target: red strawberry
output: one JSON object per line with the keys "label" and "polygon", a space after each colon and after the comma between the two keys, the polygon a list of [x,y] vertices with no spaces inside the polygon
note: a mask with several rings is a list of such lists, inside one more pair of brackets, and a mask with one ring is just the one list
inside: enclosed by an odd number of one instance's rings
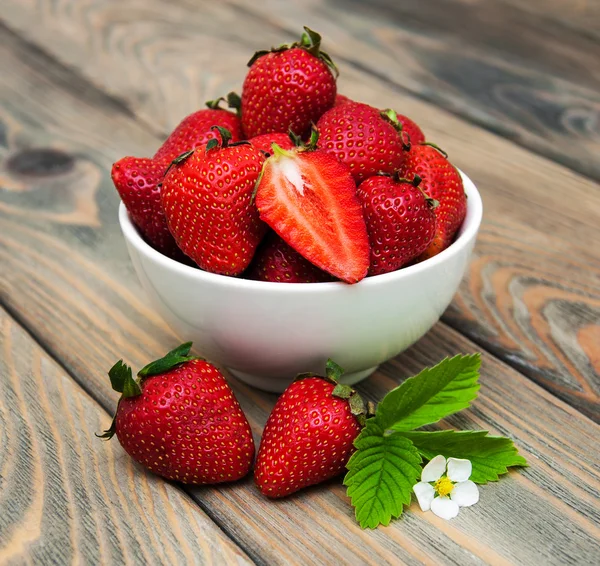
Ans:
{"label": "red strawberry", "polygon": [[274,232],[270,232],[259,248],[245,276],[249,279],[263,281],[289,283],[312,283],[333,281],[332,277],[309,262],[287,244]]}
{"label": "red strawberry", "polygon": [[247,141],[229,145],[229,133],[222,128],[214,127],[221,133],[221,143],[214,138],[205,146],[184,154],[177,159],[163,181],[161,199],[169,228],[180,248],[204,270],[225,275],[237,275],[246,269],[267,228],[259,219],[258,212],[252,201],[252,195],[264,161],[264,156]]}
{"label": "red strawberry", "polygon": [[329,359],[327,366],[327,379],[309,374],[299,376],[279,398],[266,423],[258,453],[254,476],[257,486],[264,495],[274,498],[287,496],[305,487],[317,484],[340,474],[354,451],[353,442],[360,432],[365,416],[364,404],[358,395],[348,385],[336,385],[336,379],[343,371]]}
{"label": "red strawberry", "polygon": [[156,249],[169,257],[182,261],[185,257],[177,245],[168,229],[160,200],[160,192],[158,185],[164,174],[166,167],[146,158],[125,157],[113,164],[111,175],[113,182],[134,223],[148,242]]}
{"label": "red strawberry", "polygon": [[437,200],[439,204],[435,211],[437,225],[435,237],[420,259],[425,259],[439,253],[451,244],[466,215],[467,202],[461,177],[457,170],[447,159],[445,153],[433,146],[427,144],[414,145],[407,154],[405,162],[399,172],[403,177],[413,178],[416,174],[423,179],[420,186],[431,198]]}
{"label": "red strawberry", "polygon": [[333,106],[336,94],[336,81],[331,69],[338,72],[327,54],[320,51],[321,36],[315,32],[306,27],[300,42],[275,48],[270,51],[258,51],[248,64],[250,68],[243,85],[242,98],[242,120],[244,132],[248,138],[267,133],[292,131],[301,136],[308,131],[312,122],[316,122],[323,113]]}
{"label": "red strawberry", "polygon": [[369,264],[369,250],[368,237],[360,203],[356,195],[356,187],[348,167],[324,151],[283,150],[274,144],[274,154],[265,161],[261,179],[256,192],[256,202],[261,218],[289,245],[310,262],[335,277],[350,283],[356,283],[366,276]]}
{"label": "red strawberry", "polygon": [[401,135],[385,114],[368,105],[355,102],[350,102],[335,107],[325,113],[318,121],[319,143],[320,148],[330,153],[349,166],[357,183],[379,172],[392,174],[402,164],[404,157],[404,145]]}
{"label": "red strawberry", "polygon": [[271,154],[272,152],[272,144],[275,143],[280,147],[284,149],[292,149],[294,145],[291,140],[289,135],[285,133],[270,133],[268,134],[264,134],[254,137],[249,140],[255,148],[266,153]]}
{"label": "red strawberry", "polygon": [[[240,117],[231,112],[218,107],[223,98],[213,101],[206,102],[208,108],[197,111],[183,119],[155,154],[153,159],[165,165],[165,168],[177,157],[183,153],[205,144],[211,139],[218,139],[217,134],[210,129],[214,126],[219,126],[228,130],[231,134],[232,142],[243,140]],[[231,108],[239,105],[239,96],[234,93],[229,93],[227,100]]]}
{"label": "red strawberry", "polygon": [[416,176],[413,182],[400,178],[396,175],[392,177],[384,176],[374,176],[367,179],[358,187],[357,194],[362,203],[371,249],[371,263],[368,275],[378,275],[394,271],[409,263],[427,249],[435,234],[436,221],[432,202],[418,186],[420,179]]}
{"label": "red strawberry", "polygon": [[120,361],[109,371],[112,388],[122,393],[112,425],[101,437],[109,440],[115,433],[125,451],[136,461],[153,472],[166,478],[191,484],[211,484],[237,480],[245,476],[251,467],[254,451],[254,444],[249,424],[239,404],[220,371],[213,365],[201,359],[188,356],[192,343],[186,343],[141,370],[137,381],[133,379],[131,369]]}
{"label": "red strawberry", "polygon": [[409,138],[410,144],[415,145],[425,142],[425,136],[422,130],[416,123],[406,116],[399,114],[394,111],[384,110],[385,113],[390,113],[390,116],[393,122],[397,122],[401,131],[406,133]]}
{"label": "red strawberry", "polygon": [[334,106],[335,107],[343,105],[353,101],[349,98],[346,96],[341,94],[337,94],[335,99]]}

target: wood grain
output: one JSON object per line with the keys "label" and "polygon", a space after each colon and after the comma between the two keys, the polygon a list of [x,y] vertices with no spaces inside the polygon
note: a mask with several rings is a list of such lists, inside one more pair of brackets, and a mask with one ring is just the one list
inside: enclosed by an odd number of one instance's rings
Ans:
{"label": "wood grain", "polygon": [[[578,11],[571,1],[547,8],[540,2],[535,10],[528,3],[509,0],[407,0],[403,1],[317,0],[293,3],[283,9],[281,3],[272,0],[260,5],[234,0],[235,4],[243,14],[251,14],[260,19],[266,16],[272,23],[291,32],[298,28],[300,22],[321,26],[334,45],[331,54],[369,75],[433,103],[592,178],[600,180],[600,165],[596,157],[600,148],[600,76],[597,63],[600,56],[597,3],[587,1]],[[580,20],[564,20],[563,13],[578,13]],[[587,12],[587,22],[580,21]]]}
{"label": "wood grain", "polygon": [[108,414],[76,384],[4,311],[0,309],[0,477],[0,564],[66,564],[70,563],[137,564],[252,564],[247,556],[180,490],[134,464],[116,442],[103,442],[93,435],[106,426]]}
{"label": "wood grain", "polygon": [[[159,98],[162,104],[146,114],[154,120],[166,113],[162,107],[173,91],[161,88],[150,94],[144,94],[148,65],[161,67],[163,79],[170,80],[181,60],[172,50],[156,50],[167,39],[179,45],[200,42],[199,35],[210,38],[211,47],[187,52],[184,61],[195,61],[197,70],[217,59],[226,76],[233,68],[223,55],[226,41],[244,45],[247,54],[255,49],[256,39],[265,33],[254,34],[232,24],[244,20],[244,27],[274,25],[285,42],[296,35],[302,24],[309,24],[326,33],[328,49],[339,60],[360,70],[366,77],[420,97],[599,181],[600,165],[596,157],[600,148],[600,77],[597,62],[600,57],[600,38],[597,24],[600,12],[595,1],[517,2],[513,0],[406,0],[400,3],[387,0],[311,0],[283,3],[279,0],[256,3],[232,0],[233,11],[220,3],[177,1],[168,3],[169,11],[154,3],[129,0],[118,13],[110,1],[63,2],[57,10],[50,10],[51,0],[39,3],[11,0],[8,21],[29,37],[46,45],[100,84],[108,83],[116,95],[144,106],[146,112]],[[109,77],[110,57],[98,54],[98,50],[132,49],[148,53],[150,59],[140,68],[129,67],[128,75]],[[185,79],[187,93],[206,84],[204,74],[188,68]],[[83,32],[90,25],[102,30],[109,43],[88,42]],[[145,34],[158,27],[161,33],[148,43]],[[87,64],[90,54],[99,58],[92,69]],[[78,43],[79,50],[69,48],[70,39]],[[128,83],[125,91],[119,83]]]}
{"label": "wood grain", "polygon": [[[116,400],[104,372],[120,357],[137,367],[176,344],[177,340],[148,307],[132,272],[116,222],[117,197],[110,185],[108,171],[111,161],[126,151],[148,154],[157,139],[141,124],[92,87],[78,82],[71,72],[12,36],[5,36],[0,56],[9,63],[0,79],[6,103],[1,118],[5,128],[8,158],[2,162],[3,187],[0,217],[0,297],[7,307],[107,410],[113,410]],[[188,490],[201,507],[257,562],[272,564],[384,564],[497,563],[592,564],[600,551],[599,464],[595,445],[600,427],[490,355],[484,354],[481,398],[474,408],[443,425],[483,428],[511,436],[532,464],[527,470],[512,473],[501,482],[482,488],[482,501],[448,524],[412,506],[402,520],[373,532],[358,529],[339,479],[276,503],[264,500],[248,479],[229,486]],[[441,323],[417,345],[381,370],[361,388],[367,397],[374,400],[407,376],[447,355],[477,350],[476,345]],[[275,398],[230,380],[258,438]],[[8,166],[16,155],[26,155],[34,147],[51,149],[72,158],[71,168],[43,166],[44,176],[32,165],[16,172]],[[115,465],[129,466],[127,459],[116,459]],[[585,191],[587,184],[582,180],[578,190]],[[24,163],[47,163],[36,158]]]}
{"label": "wood grain", "polygon": [[[342,60],[340,89],[353,97],[384,107],[390,105],[420,121],[428,135],[448,151],[453,161],[473,178],[484,196],[485,217],[470,274],[444,320],[592,418],[600,422],[600,374],[592,360],[599,355],[600,345],[584,338],[600,328],[600,250],[588,244],[599,239],[600,193],[597,185],[548,160],[539,157],[414,97],[385,80],[367,74]],[[197,3],[130,0],[127,4],[90,0],[76,3],[64,2],[50,9],[45,1],[12,3],[4,15],[7,21],[71,67],[51,66],[59,81],[124,115],[137,117],[136,127],[116,128],[109,146],[130,154],[152,154],[160,136],[201,103],[240,85],[248,55],[258,46],[283,43],[291,38],[283,28],[294,17],[303,18],[301,3],[274,4],[265,16],[243,15],[239,6],[222,3]],[[328,5],[307,3],[314,9],[307,21],[325,32],[334,54],[346,48],[351,32],[322,16]],[[1,204],[15,215],[30,215],[34,193],[17,190],[22,177],[7,172],[6,181],[12,188]],[[353,50],[374,64],[393,56],[383,43],[365,44]],[[78,139],[87,147],[98,138],[91,123],[78,125]],[[33,65],[51,65],[49,55],[29,45],[25,49],[34,50]],[[105,200],[96,205],[81,188],[75,196],[88,206],[111,206]],[[36,211],[36,215],[52,214],[68,221],[56,200],[51,211]],[[86,222],[97,222],[106,212],[90,210]],[[41,108],[40,125],[56,119]],[[119,238],[109,230],[117,219],[106,218],[108,237]],[[91,169],[84,182],[98,184]],[[19,151],[19,144],[11,145],[10,156]],[[95,90],[89,79],[110,94]],[[113,150],[111,160],[121,157]]]}

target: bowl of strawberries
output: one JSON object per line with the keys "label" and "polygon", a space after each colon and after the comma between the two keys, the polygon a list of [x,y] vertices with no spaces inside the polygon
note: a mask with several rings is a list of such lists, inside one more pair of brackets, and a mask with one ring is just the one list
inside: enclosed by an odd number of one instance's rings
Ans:
{"label": "bowl of strawberries", "polygon": [[183,340],[194,342],[200,353],[247,383],[268,391],[283,391],[298,372],[321,372],[328,358],[333,358],[346,369],[343,380],[350,385],[370,375],[378,365],[400,353],[426,333],[446,310],[465,273],[482,217],[482,202],[474,184],[452,165],[443,151],[428,141],[416,123],[391,109],[381,110],[337,94],[337,71],[330,57],[320,50],[320,36],[306,27],[300,42],[257,53],[250,62],[241,97],[230,94],[225,101],[232,110],[221,107],[223,98],[185,118],[151,158],[125,157],[113,165],[112,178],[122,200],[118,216],[132,262],[153,307]]}

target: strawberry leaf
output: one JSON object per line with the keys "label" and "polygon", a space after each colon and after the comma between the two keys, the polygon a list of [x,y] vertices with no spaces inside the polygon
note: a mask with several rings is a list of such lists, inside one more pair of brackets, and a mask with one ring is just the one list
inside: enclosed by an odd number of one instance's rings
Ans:
{"label": "strawberry leaf", "polygon": [[388,525],[392,519],[401,516],[404,505],[410,504],[412,489],[421,474],[421,456],[410,440],[399,434],[385,434],[385,430],[378,425],[374,419],[370,419],[353,444],[357,449],[347,464],[348,472],[344,479],[348,494],[355,509],[356,517],[362,528],[376,528],[379,524]]}
{"label": "strawberry leaf", "polygon": [[527,466],[526,460],[518,452],[511,439],[499,436],[489,436],[487,431],[462,431],[445,430],[433,432],[417,431],[395,433],[411,441],[425,459],[430,460],[440,454],[447,458],[462,458],[470,460],[472,464],[472,473],[470,479],[476,483],[484,484],[490,481],[497,481],[500,475],[506,473],[511,466]]}
{"label": "strawberry leaf", "polygon": [[476,397],[480,386],[478,382],[480,363],[480,354],[460,355],[451,358],[447,358],[435,366],[425,369],[417,375],[408,379],[398,387],[389,392],[379,404],[376,411],[376,419],[379,426],[384,430],[390,429],[398,431],[412,430],[428,424],[434,423],[445,417],[468,407]]}
{"label": "strawberry leaf", "polygon": [[188,342],[181,345],[169,352],[163,357],[147,365],[138,372],[138,376],[144,378],[164,373],[183,363],[197,359],[195,356],[188,356],[193,342]]}

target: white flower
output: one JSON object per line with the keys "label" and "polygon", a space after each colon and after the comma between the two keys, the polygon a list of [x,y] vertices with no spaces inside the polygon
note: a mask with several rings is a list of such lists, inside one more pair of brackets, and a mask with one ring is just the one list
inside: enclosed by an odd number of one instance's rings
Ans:
{"label": "white flower", "polygon": [[467,507],[479,502],[479,492],[475,483],[469,479],[472,472],[472,463],[466,459],[449,458],[446,462],[445,456],[437,455],[422,469],[421,481],[413,487],[416,496],[422,511],[430,510],[439,517],[448,520],[457,516],[460,507]]}

